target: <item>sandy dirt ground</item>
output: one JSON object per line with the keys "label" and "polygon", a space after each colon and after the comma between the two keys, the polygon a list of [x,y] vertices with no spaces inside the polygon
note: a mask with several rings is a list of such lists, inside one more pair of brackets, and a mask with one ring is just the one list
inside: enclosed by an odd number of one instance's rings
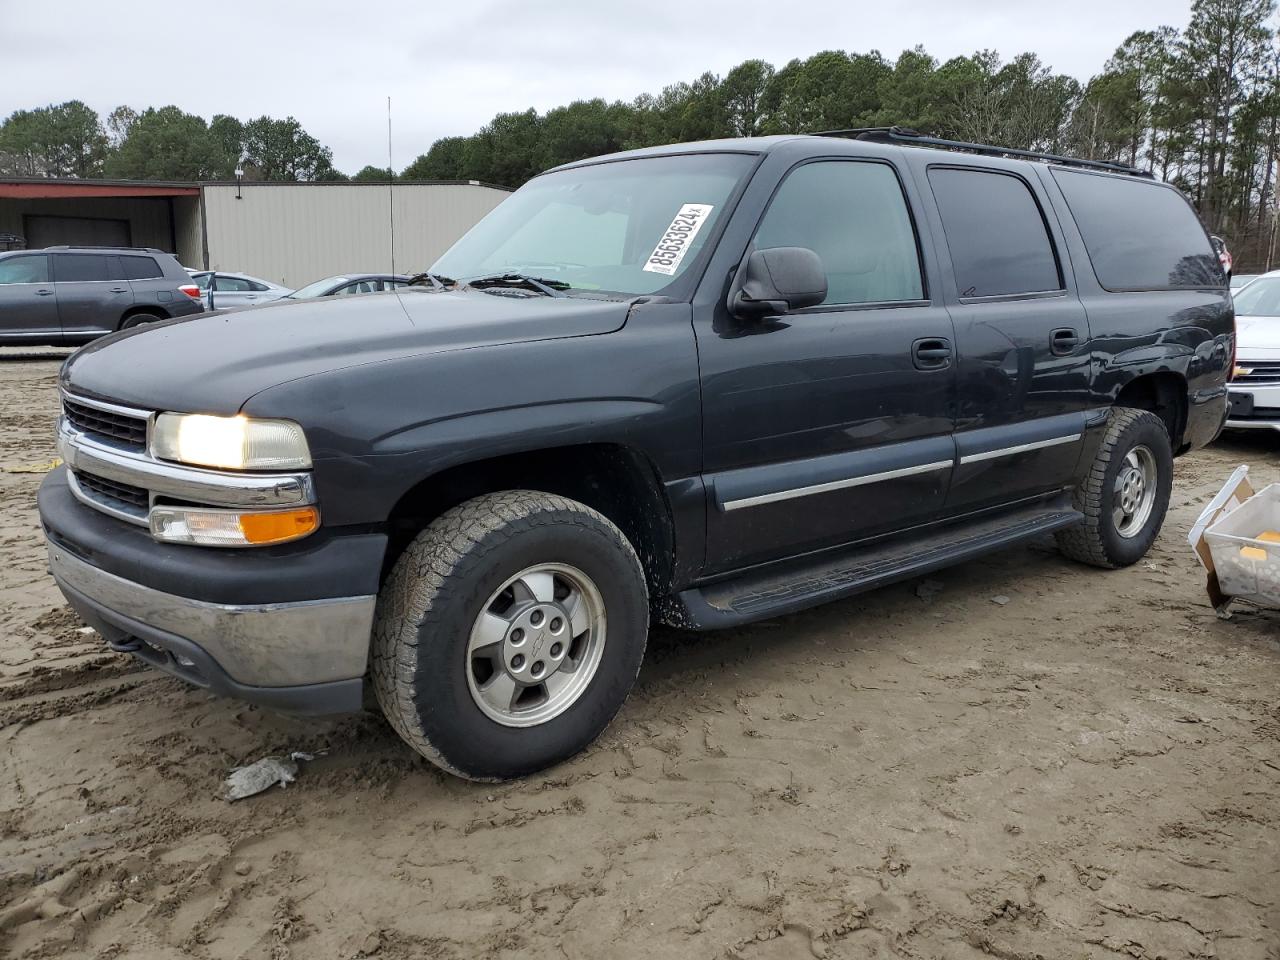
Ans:
{"label": "sandy dirt ground", "polygon": [[[930,958],[1280,958],[1280,613],[1215,618],[1185,539],[1191,519],[1236,463],[1249,462],[1258,484],[1280,480],[1280,438],[1232,438],[1180,461],[1166,532],[1146,562],[1113,574],[1068,564],[1047,541],[804,614],[708,637],[657,631],[637,690],[605,736],[581,758],[521,783],[476,786],[443,775],[408,751],[377,716],[301,722],[205,695],[106,650],[68,611],[47,574],[33,501],[41,465],[53,456],[56,356],[0,362],[0,954],[14,957],[275,958]],[[294,784],[232,805],[219,797],[228,768],[295,749],[314,753]]]}

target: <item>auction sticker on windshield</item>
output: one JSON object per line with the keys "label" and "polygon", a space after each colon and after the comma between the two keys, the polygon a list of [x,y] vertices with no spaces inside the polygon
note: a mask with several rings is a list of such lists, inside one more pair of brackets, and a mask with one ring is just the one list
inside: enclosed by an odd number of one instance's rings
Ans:
{"label": "auction sticker on windshield", "polygon": [[671,276],[675,274],[703,224],[709,217],[715,206],[709,204],[686,203],[681,208],[665,232],[647,261],[642,270]]}

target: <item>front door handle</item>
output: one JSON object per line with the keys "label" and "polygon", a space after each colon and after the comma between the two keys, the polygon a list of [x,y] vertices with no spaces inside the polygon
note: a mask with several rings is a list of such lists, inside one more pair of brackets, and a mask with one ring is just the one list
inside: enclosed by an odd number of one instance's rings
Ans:
{"label": "front door handle", "polygon": [[950,341],[944,338],[924,338],[913,341],[912,350],[913,365],[920,370],[937,370],[949,368],[951,362],[952,350]]}
{"label": "front door handle", "polygon": [[1076,330],[1071,328],[1058,328],[1051,333],[1051,350],[1053,354],[1061,356],[1070,355],[1080,343],[1080,339]]}
{"label": "front door handle", "polygon": [[41,289],[36,291],[36,296],[48,296],[53,295],[54,291],[51,289]]}

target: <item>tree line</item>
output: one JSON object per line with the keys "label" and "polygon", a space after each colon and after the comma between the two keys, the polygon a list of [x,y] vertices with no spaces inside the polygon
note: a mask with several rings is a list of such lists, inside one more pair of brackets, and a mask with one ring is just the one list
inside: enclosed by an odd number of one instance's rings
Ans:
{"label": "tree line", "polygon": [[116,107],[103,119],[84,102],[75,101],[12,113],[0,126],[0,175],[29,177],[164,180],[230,180],[239,168],[249,180],[297,181],[387,180],[390,171],[368,166],[351,178],[334,168],[331,150],[306,131],[295,118],[275,119],[265,116],[245,121],[221,113],[208,122],[175,106],[137,110],[127,106]]}
{"label": "tree line", "polygon": [[[760,59],[747,60],[720,76],[709,72],[626,102],[590,98],[545,111],[501,112],[472,135],[444,137],[400,172],[368,166],[349,179],[462,179],[517,186],[548,167],[594,155],[669,142],[898,124],[937,136],[1114,161],[1146,169],[1188,193],[1209,230],[1228,238],[1240,270],[1269,266],[1275,254],[1277,152],[1280,148],[1280,40],[1274,27],[1275,0],[1194,0],[1188,25],[1136,32],[1124,40],[1098,74],[1085,82],[1050,69],[1032,52],[1005,61],[992,50],[940,62],[920,46],[889,60],[876,51],[862,53],[828,50],[776,67]],[[348,179],[333,167],[331,153],[291,118],[242,121],[219,115],[208,122],[170,106],[140,113],[120,107],[102,121],[86,105],[75,101],[41,110],[17,111],[0,126],[0,173],[40,176],[109,176],[157,179],[226,179],[239,161],[250,178],[314,180]]]}

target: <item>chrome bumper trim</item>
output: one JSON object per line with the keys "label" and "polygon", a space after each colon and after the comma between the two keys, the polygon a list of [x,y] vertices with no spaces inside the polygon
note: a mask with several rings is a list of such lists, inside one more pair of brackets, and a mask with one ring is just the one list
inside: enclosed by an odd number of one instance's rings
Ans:
{"label": "chrome bumper trim", "polygon": [[188,467],[156,460],[145,455],[113,447],[97,440],[72,425],[65,417],[60,417],[57,429],[57,445],[59,456],[73,470],[82,470],[113,481],[146,489],[153,495],[214,506],[239,507],[292,506],[314,503],[315,497],[312,476],[308,473],[268,474],[235,473]]}
{"label": "chrome bumper trim", "polygon": [[228,605],[205,602],[162,592],[98,569],[58,546],[49,544],[49,568],[56,582],[123,616],[186,639],[202,647],[236,682],[256,686],[291,686],[357,678],[365,673],[376,598],[371,595],[277,604]]}
{"label": "chrome bumper trim", "polygon": [[1280,431],[1280,419],[1276,420],[1235,420],[1228,418],[1225,424],[1225,429],[1271,429]]}

